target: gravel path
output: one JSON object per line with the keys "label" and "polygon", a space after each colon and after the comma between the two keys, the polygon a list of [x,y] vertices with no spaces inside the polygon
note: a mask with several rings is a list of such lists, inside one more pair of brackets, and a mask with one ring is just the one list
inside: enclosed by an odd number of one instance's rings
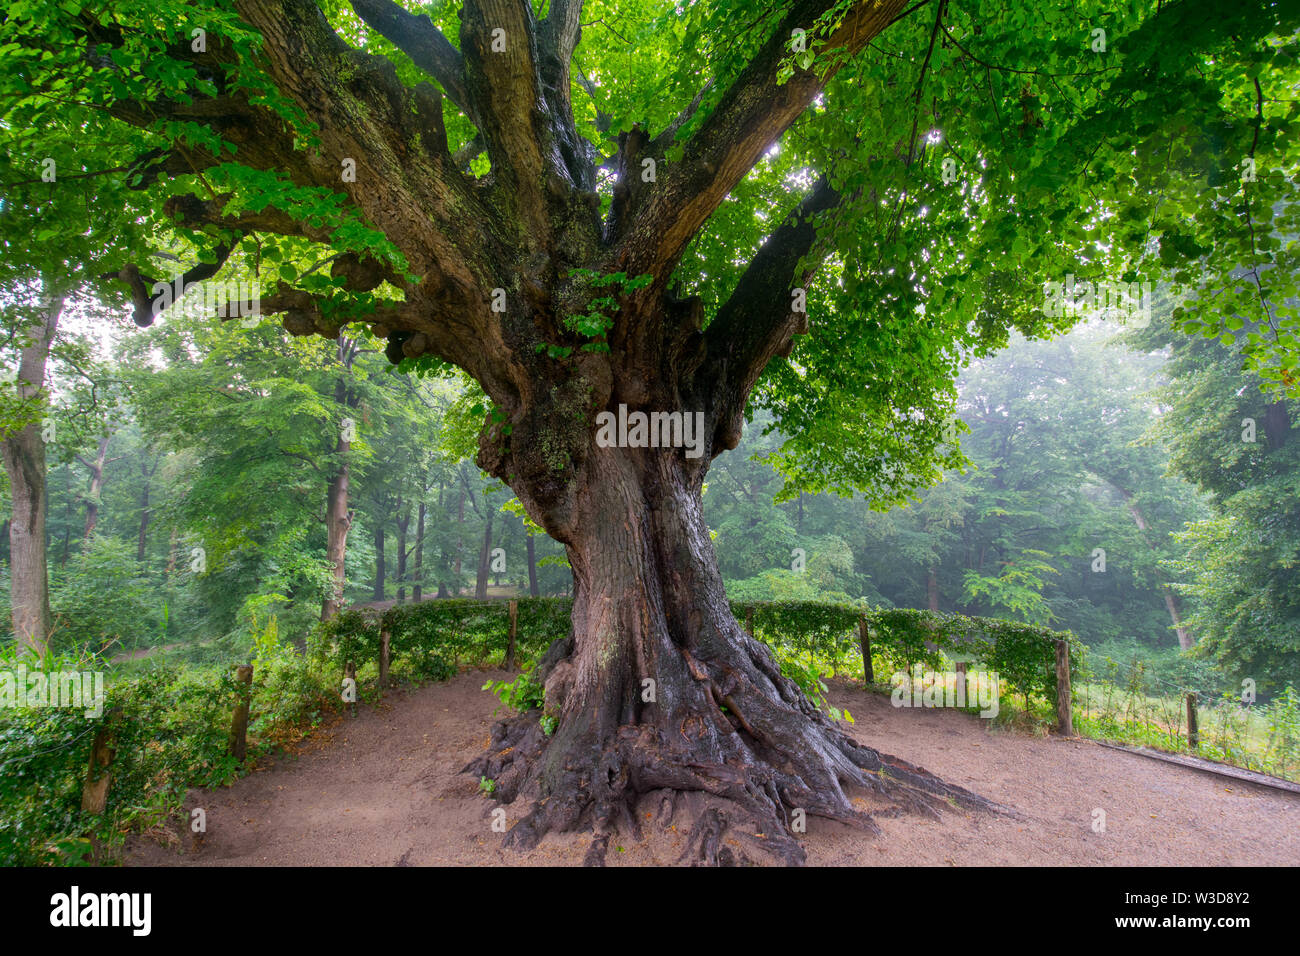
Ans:
{"label": "gravel path", "polygon": [[[810,865],[1300,865],[1300,798],[1160,763],[1091,743],[993,730],[979,718],[956,712],[893,708],[887,698],[838,684],[830,697],[858,719],[851,732],[866,744],[901,757],[1017,811],[1013,817],[946,811],[938,821],[912,816],[880,817],[880,837],[810,817],[805,841]],[[126,862],[137,865],[475,865],[580,864],[590,836],[550,836],[530,855],[503,850],[476,782],[456,772],[487,745],[495,698],[480,690],[483,681],[507,675],[476,670],[444,684],[390,694],[381,706],[317,732],[294,756],[272,761],[228,789],[192,793],[189,805],[206,809],[208,831],[196,849],[157,833],[131,839]],[[626,841],[609,852],[609,865],[666,864],[677,861],[686,834],[647,826],[643,842]],[[1093,832],[1094,814],[1105,812],[1105,832]]]}

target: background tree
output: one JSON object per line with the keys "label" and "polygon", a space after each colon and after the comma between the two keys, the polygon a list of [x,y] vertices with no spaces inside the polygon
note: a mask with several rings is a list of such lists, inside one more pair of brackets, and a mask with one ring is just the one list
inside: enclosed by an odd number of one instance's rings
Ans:
{"label": "background tree", "polygon": [[1187,624],[1201,639],[1197,650],[1235,678],[1236,689],[1246,677],[1255,681],[1259,693],[1272,693],[1294,679],[1300,660],[1300,403],[1268,391],[1266,379],[1250,371],[1241,346],[1179,335],[1163,320],[1138,336],[1143,343],[1170,349],[1170,382],[1162,393],[1170,407],[1154,431],[1171,448],[1171,470],[1197,485],[1209,497],[1212,513],[1176,536],[1179,549],[1166,560],[1181,592],[1195,599],[1197,609]]}

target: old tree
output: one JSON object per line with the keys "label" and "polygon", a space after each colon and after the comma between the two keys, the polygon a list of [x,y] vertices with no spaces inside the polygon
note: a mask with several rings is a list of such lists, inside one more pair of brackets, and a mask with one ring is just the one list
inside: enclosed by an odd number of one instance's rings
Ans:
{"label": "old tree", "polygon": [[[966,357],[1000,347],[1013,329],[1048,335],[1078,317],[1044,314],[1042,283],[1072,275],[1097,281],[1167,280],[1214,303],[1179,313],[1185,328],[1219,334],[1250,325],[1250,359],[1266,381],[1293,385],[1295,319],[1282,307],[1294,269],[1279,269],[1293,162],[1295,26],[1289,5],[1031,0],[692,0],[486,0],[400,5],[392,0],[160,0],[147,4],[16,1],[3,24],[8,135],[39,157],[42,135],[82,112],[129,135],[112,163],[82,163],[65,148],[60,168],[119,180],[152,199],[158,225],[192,260],[185,282],[254,270],[266,286],[260,307],[296,335],[374,335],[404,368],[463,369],[487,394],[478,463],[512,488],[532,519],[566,546],[577,589],[571,632],[538,665],[555,731],[544,735],[535,712],[497,725],[489,752],[471,768],[497,781],[496,797],[519,808],[506,842],[527,849],[550,830],[594,829],[590,861],[602,860],[611,833],[651,811],[687,813],[698,859],[734,863],[755,852],[794,862],[804,857],[789,824],[794,812],[873,827],[851,797],[917,810],[985,802],[897,759],[858,745],[822,715],[730,615],[700,501],[711,459],[736,446],[749,408],[774,410],[786,442],[773,461],[794,491],[862,492],[881,506],[899,501],[961,459],[951,429],[952,379]],[[703,454],[680,447],[602,447],[595,418],[619,410],[703,415]],[[128,296],[141,325],[162,308],[149,248],[105,263],[102,294]],[[301,270],[289,263],[306,248],[323,253],[329,269]],[[54,183],[25,192],[27,203],[59,202]],[[749,850],[732,850],[720,834],[734,824]]]}

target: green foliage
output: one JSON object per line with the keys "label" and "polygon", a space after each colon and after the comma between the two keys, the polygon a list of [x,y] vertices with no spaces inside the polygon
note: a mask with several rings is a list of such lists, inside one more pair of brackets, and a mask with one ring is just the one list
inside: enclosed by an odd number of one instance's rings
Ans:
{"label": "green foliage", "polygon": [[824,681],[825,674],[816,654],[795,653],[782,649],[776,649],[775,653],[783,675],[795,682],[814,705],[819,709],[825,711],[832,720],[845,720],[850,723],[854,722],[852,715],[847,709],[841,710],[828,704],[826,698],[828,688]]}
{"label": "green foliage", "polygon": [[155,584],[146,576],[135,557],[134,549],[124,541],[96,536],[64,567],[56,569],[51,582],[51,604],[55,620],[52,637],[61,648],[90,647],[108,654],[149,645],[162,633],[164,626],[163,608],[158,602]]}
{"label": "green foliage", "polygon": [[1231,346],[1181,336],[1162,319],[1133,337],[1145,347],[1170,349],[1169,384],[1160,393],[1170,408],[1153,429],[1153,439],[1167,443],[1171,452],[1171,470],[1198,486],[1209,498],[1212,513],[1173,534],[1177,548],[1162,565],[1193,608],[1186,623],[1198,640],[1195,654],[1213,662],[1236,681],[1253,678],[1264,695],[1283,689],[1300,671],[1300,401],[1267,393],[1267,377],[1249,370],[1252,363],[1240,344]]}
{"label": "green foliage", "polygon": [[[110,675],[102,718],[86,718],[81,708],[20,707],[0,709],[0,865],[31,865],[74,862],[89,853],[92,838],[98,854],[115,852],[129,830],[156,825],[175,813],[189,787],[220,787],[245,771],[226,751],[231,712],[239,692],[230,666],[184,667],[150,664],[133,676]],[[296,737],[338,706],[333,678],[289,646],[264,638],[253,684],[249,745],[250,763],[276,745]],[[102,818],[90,817],[80,811],[81,790],[95,733],[112,717],[116,752],[107,809]],[[43,664],[47,671],[103,669],[92,658],[52,657]],[[17,661],[0,654],[0,669],[12,669]]]}
{"label": "green foliage", "polygon": [[[591,269],[577,268],[569,271],[569,278],[579,280],[586,288],[586,312],[565,315],[563,326],[583,338],[594,340],[582,344],[581,352],[609,352],[609,347],[604,338],[613,325],[620,306],[620,300],[649,285],[653,280],[653,276],[645,274],[629,278],[625,272],[603,274]],[[551,358],[563,358],[571,354],[572,348],[553,344],[539,343],[536,351],[545,350]],[[608,288],[608,294],[593,297],[593,291]]]}
{"label": "green foliage", "polygon": [[[508,642],[508,611],[505,601],[482,602],[470,599],[447,599],[395,606],[382,614],[348,609],[318,627],[322,645],[340,668],[349,660],[359,664],[379,658],[382,629],[390,632],[390,653],[394,667],[405,661],[438,663],[415,663],[416,671],[438,681],[451,675],[459,661],[482,661],[499,654],[504,658]],[[571,600],[560,598],[526,598],[518,600],[516,654],[522,660],[538,657],[556,639],[564,636],[570,628]]]}
{"label": "green foliage", "polygon": [[521,713],[533,710],[541,710],[545,707],[544,688],[532,675],[532,663],[523,667],[519,676],[513,682],[497,681],[487,681],[482,689],[493,693],[503,705]]}

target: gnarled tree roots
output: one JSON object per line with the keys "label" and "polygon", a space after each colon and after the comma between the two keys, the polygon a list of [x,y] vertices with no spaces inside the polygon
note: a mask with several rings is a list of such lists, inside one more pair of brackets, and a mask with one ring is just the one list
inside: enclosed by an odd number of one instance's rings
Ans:
{"label": "gnarled tree roots", "polygon": [[[530,851],[548,833],[590,828],[595,834],[584,863],[602,866],[612,834],[621,831],[639,842],[643,836],[638,810],[660,827],[668,827],[681,815],[691,823],[681,861],[701,865],[738,865],[758,862],[740,843],[741,838],[760,857],[789,865],[803,864],[807,854],[796,835],[810,816],[828,819],[879,834],[874,816],[918,813],[937,818],[943,806],[989,811],[1001,810],[996,804],[906,762],[858,744],[816,710],[796,684],[783,676],[767,647],[743,634],[739,656],[769,679],[766,688],[727,665],[715,666],[686,656],[694,686],[662,689],[678,698],[678,707],[642,710],[642,720],[593,732],[602,723],[564,709],[555,736],[544,735],[538,710],[500,721],[493,726],[489,751],[466,766],[464,772],[494,780],[497,803],[531,802],[531,809],[506,833],[505,846]],[[541,679],[563,663],[572,647],[572,639],[557,642],[538,667]],[[882,798],[886,805],[871,812],[855,808],[847,792],[856,789]],[[753,832],[733,826],[747,820]]]}

